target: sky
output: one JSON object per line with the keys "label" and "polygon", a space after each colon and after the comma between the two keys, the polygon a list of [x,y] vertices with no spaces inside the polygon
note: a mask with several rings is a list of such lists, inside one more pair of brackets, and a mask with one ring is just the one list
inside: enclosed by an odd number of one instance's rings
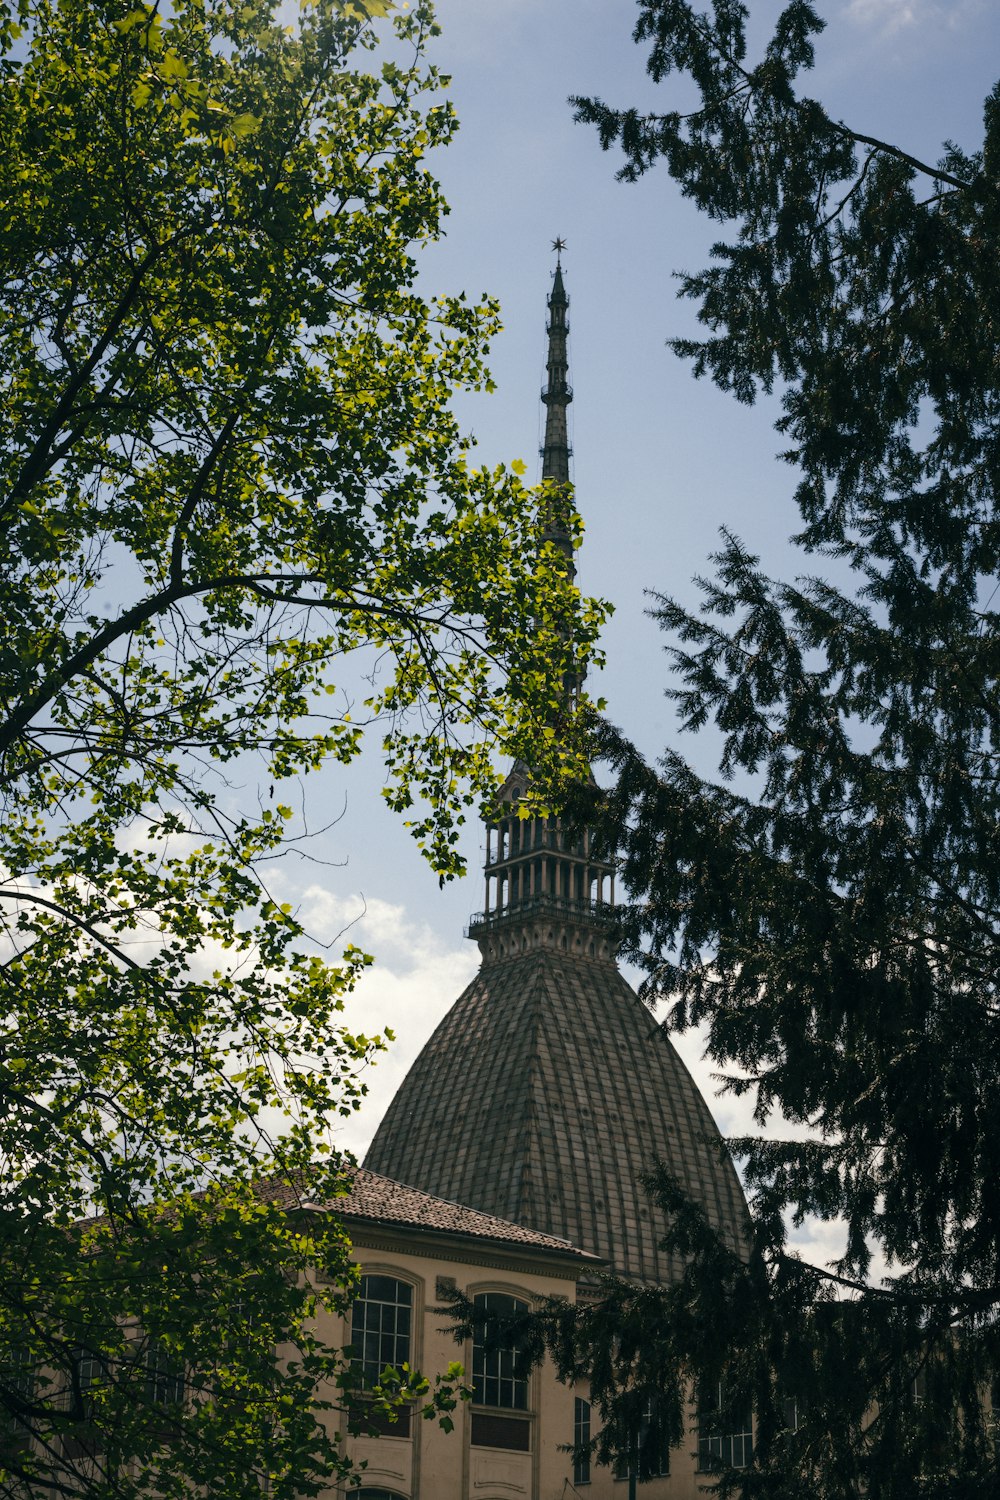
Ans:
{"label": "sky", "polygon": [[[562,264],[571,303],[570,370],[576,495],[588,529],[578,561],[580,586],[613,602],[616,611],[603,639],[607,668],[593,688],[607,699],[610,716],[651,756],[670,743],[709,775],[714,769],[712,736],[680,736],[664,689],[669,681],[658,628],[645,614],[651,589],[695,603],[694,575],[705,573],[722,526],[734,530],[777,573],[803,570],[787,543],[798,522],[791,503],[795,472],[779,461],[774,403],[745,407],[701,380],[665,346],[670,336],[695,330],[692,306],[677,302],[674,271],[700,269],[719,231],[682,198],[662,169],[631,185],[615,181],[616,154],[601,152],[592,129],[573,123],[569,94],[598,94],[608,102],[662,109],[685,95],[683,84],[654,86],[644,73],[645,53],[630,40],[637,7],[621,0],[438,0],[442,32],[430,56],[453,80],[449,90],[462,124],[458,140],[432,162],[451,207],[444,240],[424,257],[421,274],[428,291],[490,292],[501,301],[505,328],[492,353],[496,394],[461,399],[457,409],[486,463],[522,457],[536,474],[545,350],[545,300],[554,263],[552,238],[568,241]],[[369,1033],[390,1025],[398,1039],[370,1076],[367,1105],[344,1129],[343,1144],[361,1154],[411,1060],[476,970],[479,953],[461,934],[470,913],[482,907],[482,839],[470,825],[463,844],[472,874],[444,890],[378,796],[379,766],[373,755],[351,772],[327,775],[308,791],[314,822],[338,819],[318,852],[330,863],[287,866],[279,878],[316,938],[336,948],[345,933],[377,960],[349,1006],[348,1023]],[[995,0],[825,0],[819,8],[828,21],[808,90],[853,127],[935,162],[946,139],[972,150],[981,142],[982,104],[1000,74],[1000,8]],[[720,1096],[697,1035],[674,1038],[725,1132],[746,1126],[746,1105]],[[780,5],[750,0],[753,37],[765,37]]]}

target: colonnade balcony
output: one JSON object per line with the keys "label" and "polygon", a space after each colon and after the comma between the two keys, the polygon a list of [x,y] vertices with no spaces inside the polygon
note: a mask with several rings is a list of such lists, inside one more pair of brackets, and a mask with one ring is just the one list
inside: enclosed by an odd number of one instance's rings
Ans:
{"label": "colonnade balcony", "polygon": [[520,899],[514,904],[472,914],[465,935],[473,940],[482,934],[503,927],[523,923],[530,918],[548,916],[581,920],[603,926],[611,926],[615,909],[612,902],[565,897],[545,892],[539,892]]}

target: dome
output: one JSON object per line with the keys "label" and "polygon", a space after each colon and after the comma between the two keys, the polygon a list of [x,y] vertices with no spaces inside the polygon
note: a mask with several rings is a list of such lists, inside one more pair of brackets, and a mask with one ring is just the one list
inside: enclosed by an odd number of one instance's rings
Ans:
{"label": "dome", "polygon": [[542,941],[518,953],[490,957],[435,1031],[398,1090],[365,1159],[366,1167],[421,1190],[562,1238],[600,1256],[617,1274],[657,1284],[676,1279],[682,1266],[658,1246],[665,1225],[641,1185],[641,1175],[661,1160],[735,1247],[747,1215],[741,1187],[704,1099],[673,1046],[607,954],[583,952],[587,928],[570,923],[571,936],[542,924]]}

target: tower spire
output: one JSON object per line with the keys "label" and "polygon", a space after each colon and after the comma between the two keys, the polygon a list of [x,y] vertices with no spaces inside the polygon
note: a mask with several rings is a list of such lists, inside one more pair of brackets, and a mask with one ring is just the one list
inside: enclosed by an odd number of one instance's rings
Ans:
{"label": "tower spire", "polygon": [[547,301],[549,316],[547,327],[548,342],[547,379],[540,396],[546,408],[545,435],[542,450],[542,478],[560,484],[568,484],[570,480],[569,463],[571,452],[568,439],[567,409],[574,396],[568,381],[567,337],[569,332],[568,314],[569,300],[565,291],[562,273],[561,254],[566,247],[565,240],[557,236],[552,245],[557,257],[552,289]]}
{"label": "tower spire", "polygon": [[[526,794],[531,778],[530,768],[518,760],[504,782],[492,820],[487,824],[486,909],[472,918],[467,934],[478,941],[485,961],[494,961],[537,947],[555,946],[604,961],[615,959],[607,922],[608,909],[614,903],[614,865],[591,851],[589,831],[575,832],[571,837],[558,818],[528,819],[518,816],[518,804]],[[557,258],[551,292],[547,299],[547,380],[540,396],[546,408],[542,477],[549,487],[546,539],[564,551],[571,577],[575,575],[574,544],[568,521],[571,505],[567,409],[573,395],[568,379],[567,339],[569,302],[562,277],[561,254],[567,243],[560,237],[552,242]],[[579,682],[566,683],[570,695],[578,689]]]}

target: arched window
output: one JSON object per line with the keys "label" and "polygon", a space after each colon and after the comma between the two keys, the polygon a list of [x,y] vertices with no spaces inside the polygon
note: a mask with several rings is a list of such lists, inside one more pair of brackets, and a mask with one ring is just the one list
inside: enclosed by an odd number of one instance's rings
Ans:
{"label": "arched window", "polygon": [[[476,1330],[473,1345],[473,1410],[471,1416],[471,1445],[527,1452],[531,1449],[532,1419],[526,1415],[507,1415],[503,1413],[526,1413],[528,1408],[528,1379],[517,1371],[519,1352],[516,1342],[509,1332],[504,1332],[501,1323],[488,1316]],[[483,1312],[507,1317],[527,1312],[527,1302],[507,1293],[487,1292],[474,1296],[474,1306]]]}
{"label": "arched window", "polygon": [[[388,1367],[398,1370],[411,1360],[413,1305],[413,1287],[408,1283],[387,1275],[369,1274],[361,1276],[358,1296],[352,1307],[350,1344],[353,1352],[352,1366],[360,1374],[362,1386],[370,1388],[379,1382],[383,1371]],[[411,1411],[409,1406],[403,1405],[390,1417],[363,1404],[359,1410],[369,1434],[405,1438],[410,1437]]]}
{"label": "arched window", "polygon": [[407,1283],[387,1275],[362,1275],[358,1295],[352,1307],[351,1338],[355,1367],[360,1370],[365,1385],[376,1384],[386,1366],[398,1369],[411,1359],[413,1288]]}

